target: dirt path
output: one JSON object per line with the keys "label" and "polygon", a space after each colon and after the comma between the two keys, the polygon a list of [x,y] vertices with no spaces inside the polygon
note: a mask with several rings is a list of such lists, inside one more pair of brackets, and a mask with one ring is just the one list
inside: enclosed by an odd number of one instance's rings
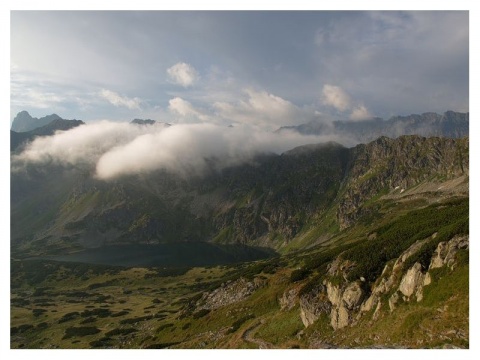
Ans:
{"label": "dirt path", "polygon": [[255,333],[258,329],[264,322],[264,320],[260,320],[262,321],[258,322],[246,329],[242,335],[243,340],[258,345],[259,349],[270,349],[275,348],[274,345],[261,339],[253,337]]}

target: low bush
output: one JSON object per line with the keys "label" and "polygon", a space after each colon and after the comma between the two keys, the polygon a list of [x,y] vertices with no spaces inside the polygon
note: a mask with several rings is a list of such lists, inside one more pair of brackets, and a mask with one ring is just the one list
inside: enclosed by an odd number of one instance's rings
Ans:
{"label": "low bush", "polygon": [[292,283],[300,281],[306,278],[310,275],[311,272],[309,270],[303,268],[299,269],[293,270],[290,276],[290,282]]}
{"label": "low bush", "polygon": [[80,316],[79,312],[71,312],[64,314],[58,321],[58,323],[62,323],[73,320],[74,319]]}
{"label": "low bush", "polygon": [[139,331],[133,328],[126,328],[124,329],[116,328],[112,330],[105,333],[105,334],[108,338],[110,336],[123,335],[127,335]]}
{"label": "low bush", "polygon": [[156,331],[158,332],[156,333],[160,332],[165,329],[172,327],[174,327],[174,324],[170,323],[165,323],[167,324],[163,324],[158,327]]}
{"label": "low bush", "polygon": [[249,314],[235,321],[227,332],[227,334],[230,334],[236,332],[240,327],[243,324],[247,321],[256,317],[252,314]]}
{"label": "low bush", "polygon": [[208,309],[202,309],[194,313],[192,314],[194,315],[192,315],[194,319],[198,319],[205,316],[209,313],[210,313],[210,310]]}
{"label": "low bush", "polygon": [[63,338],[61,339],[68,339],[74,337],[81,337],[89,335],[93,335],[99,333],[100,331],[101,330],[96,327],[70,327],[65,330],[65,334]]}

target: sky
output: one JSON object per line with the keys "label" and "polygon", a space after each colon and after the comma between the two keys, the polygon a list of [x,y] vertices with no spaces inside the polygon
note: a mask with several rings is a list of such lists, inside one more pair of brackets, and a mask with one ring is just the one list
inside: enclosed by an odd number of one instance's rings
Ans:
{"label": "sky", "polygon": [[469,111],[469,11],[145,11],[12,11],[10,15],[10,122],[19,111],[26,110],[35,118],[55,113],[66,119],[129,121],[135,118],[147,118],[170,123],[211,123],[219,125],[249,124],[269,129],[315,121],[347,120],[358,121],[373,117],[388,119],[392,116],[426,112]]}

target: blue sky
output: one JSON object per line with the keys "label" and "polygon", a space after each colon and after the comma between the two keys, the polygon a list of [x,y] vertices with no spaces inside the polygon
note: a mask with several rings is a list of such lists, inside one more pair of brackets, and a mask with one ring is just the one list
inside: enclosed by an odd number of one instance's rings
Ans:
{"label": "blue sky", "polygon": [[467,11],[415,11],[411,12],[331,11],[214,11],[123,11],[11,11],[11,119],[22,109],[37,117],[55,113],[65,118],[89,121],[104,119],[129,121],[134,118],[147,118],[174,123],[206,122],[220,124],[253,123],[268,128],[317,120],[345,119],[357,121],[374,116],[386,118],[413,113],[469,110],[469,17]]}

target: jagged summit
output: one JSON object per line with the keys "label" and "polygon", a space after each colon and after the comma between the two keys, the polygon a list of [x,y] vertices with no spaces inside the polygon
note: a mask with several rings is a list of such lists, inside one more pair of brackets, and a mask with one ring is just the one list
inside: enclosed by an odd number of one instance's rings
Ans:
{"label": "jagged summit", "polygon": [[314,121],[296,126],[287,126],[279,128],[276,132],[289,131],[294,131],[306,135],[334,135],[338,137],[349,139],[355,143],[366,143],[372,141],[381,136],[396,138],[403,135],[438,136],[452,138],[460,138],[469,135],[469,112],[465,113],[448,111],[443,114],[428,112],[421,114],[413,114],[406,116],[395,116],[387,120],[376,118],[360,121],[354,121],[340,120],[329,123]]}
{"label": "jagged summit", "polygon": [[147,125],[152,125],[156,123],[156,121],[151,119],[140,119],[136,118],[131,121],[132,124]]}
{"label": "jagged summit", "polygon": [[27,132],[46,125],[50,123],[55,120],[62,119],[61,117],[56,114],[49,115],[39,118],[35,118],[30,115],[27,111],[20,111],[14,119],[12,123],[11,130],[18,132]]}

